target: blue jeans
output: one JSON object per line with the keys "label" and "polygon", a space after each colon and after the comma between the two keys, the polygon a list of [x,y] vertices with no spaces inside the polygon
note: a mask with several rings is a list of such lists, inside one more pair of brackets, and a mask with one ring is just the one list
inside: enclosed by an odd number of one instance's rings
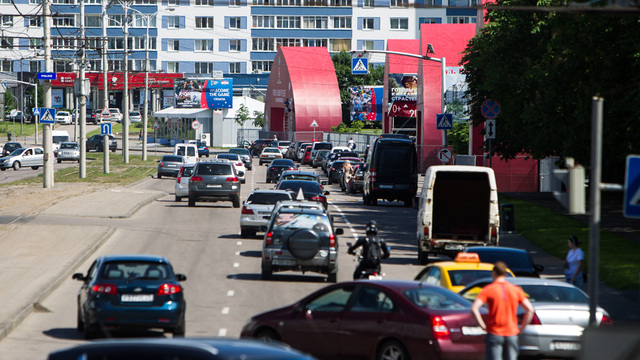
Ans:
{"label": "blue jeans", "polygon": [[518,335],[505,337],[487,333],[485,340],[485,360],[516,360],[519,352],[518,343]]}
{"label": "blue jeans", "polygon": [[567,279],[567,282],[574,285],[579,288],[582,288],[583,286],[584,281],[583,280],[583,275],[581,271],[577,276],[575,282],[570,279]]}

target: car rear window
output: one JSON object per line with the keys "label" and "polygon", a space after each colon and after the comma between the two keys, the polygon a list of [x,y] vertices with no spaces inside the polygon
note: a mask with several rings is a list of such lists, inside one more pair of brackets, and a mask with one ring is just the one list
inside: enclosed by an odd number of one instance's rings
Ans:
{"label": "car rear window", "polygon": [[399,171],[406,172],[411,169],[413,157],[413,151],[411,146],[383,146],[380,150],[379,164],[380,170],[378,171],[386,171],[390,172]]}
{"label": "car rear window", "polygon": [[290,166],[295,166],[295,165],[292,160],[284,159],[280,159],[282,160],[273,160],[271,164],[271,165]]}
{"label": "car rear window", "polygon": [[284,190],[291,190],[297,192],[302,188],[303,192],[310,193],[320,193],[320,186],[317,182],[307,181],[282,181],[277,189]]}
{"label": "car rear window", "polygon": [[231,165],[227,164],[204,164],[200,163],[196,172],[199,175],[232,175]]}
{"label": "car rear window", "polygon": [[115,261],[104,264],[98,276],[99,279],[108,280],[131,280],[135,279],[144,280],[164,280],[173,278],[169,265],[156,262]]}
{"label": "car rear window", "polygon": [[577,303],[588,304],[588,297],[582,292],[575,288],[560,286],[538,285],[522,285],[520,286],[531,302],[543,302],[566,303]]}
{"label": "car rear window", "polygon": [[283,175],[283,180],[300,180],[317,181],[317,177],[313,176],[313,175],[293,174]]}
{"label": "car rear window", "polygon": [[419,307],[429,309],[436,310],[471,309],[471,303],[462,297],[450,291],[443,288],[429,287],[423,286],[423,287],[407,290],[402,293],[406,298]]}
{"label": "car rear window", "polygon": [[182,162],[184,161],[182,156],[166,155],[162,157],[162,161],[171,162]]}
{"label": "car rear window", "polygon": [[240,160],[239,159],[239,155],[235,154],[218,154],[217,157],[219,159]]}
{"label": "car rear window", "polygon": [[310,229],[319,232],[330,232],[330,223],[328,218],[324,215],[305,213],[295,213],[281,212],[277,214],[274,224],[273,230],[285,230]]}
{"label": "car rear window", "polygon": [[283,193],[253,193],[247,198],[246,202],[247,204],[270,205],[275,205],[279,201],[291,200],[290,195]]}
{"label": "car rear window", "polygon": [[315,143],[314,145],[314,149],[317,150],[331,150],[333,146],[332,145],[331,143],[327,143],[324,142],[320,143]]}
{"label": "car rear window", "polygon": [[78,148],[78,145],[76,144],[66,143],[62,143],[60,147],[62,149],[74,149]]}
{"label": "car rear window", "polygon": [[281,151],[277,148],[266,148],[265,147],[264,152],[273,153],[278,153]]}
{"label": "car rear window", "polygon": [[248,155],[249,155],[249,151],[245,149],[233,149],[229,150],[230,155],[231,154]]}
{"label": "car rear window", "polygon": [[194,169],[193,167],[185,167],[182,171],[182,176],[187,177],[188,177],[192,176]]}

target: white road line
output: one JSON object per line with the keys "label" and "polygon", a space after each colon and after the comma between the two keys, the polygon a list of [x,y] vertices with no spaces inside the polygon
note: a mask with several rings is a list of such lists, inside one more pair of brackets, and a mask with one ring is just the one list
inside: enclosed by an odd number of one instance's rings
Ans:
{"label": "white road line", "polygon": [[229,307],[226,307],[222,308],[222,309],[221,313],[225,315],[229,314]]}
{"label": "white road line", "polygon": [[218,330],[220,331],[219,332],[218,336],[223,337],[225,337],[227,334],[227,330],[226,328],[222,328]]}
{"label": "white road line", "polygon": [[238,241],[237,244],[238,246],[242,245],[242,241]]}
{"label": "white road line", "polygon": [[122,191],[118,190],[110,190],[113,192],[118,192],[118,193]]}
{"label": "white road line", "polygon": [[236,255],[240,255],[240,252],[239,251],[234,254]]}
{"label": "white road line", "polygon": [[358,236],[355,230],[348,219],[346,217],[339,207],[336,205],[332,203],[330,203],[336,210],[339,213],[343,220],[347,225],[353,236],[356,241],[358,240]]}
{"label": "white road line", "polygon": [[239,263],[234,263],[233,266],[234,268],[238,268],[239,267]]}
{"label": "white road line", "polygon": [[229,290],[227,294],[227,296],[234,296],[234,290]]}
{"label": "white road line", "polygon": [[134,191],[134,193],[138,194],[142,194],[145,192],[139,191]]}

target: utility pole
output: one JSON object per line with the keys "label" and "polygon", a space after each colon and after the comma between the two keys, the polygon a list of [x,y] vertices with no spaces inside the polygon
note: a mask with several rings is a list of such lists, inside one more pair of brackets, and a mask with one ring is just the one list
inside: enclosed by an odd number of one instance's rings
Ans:
{"label": "utility pole", "polygon": [[124,22],[124,97],[123,95],[124,103],[122,124],[123,130],[123,155],[125,164],[129,164],[129,143],[128,139],[129,131],[129,98],[128,75],[129,66],[128,65],[128,44],[129,2],[124,0],[123,7],[125,11]]}
{"label": "utility pole", "polygon": [[[44,155],[43,178],[43,188],[50,188],[54,186],[54,177],[53,168],[54,158],[52,148],[53,148],[52,135],[52,124],[43,124],[43,139]],[[43,18],[44,46],[45,68],[45,72],[53,72],[53,65],[51,57],[51,27],[50,0],[43,0]],[[50,80],[44,80],[44,108],[51,108],[51,84]]]}
{"label": "utility pole", "polygon": [[145,161],[147,160],[147,137],[148,115],[148,109],[149,87],[149,68],[150,64],[149,57],[149,48],[150,42],[149,33],[149,29],[151,17],[145,17],[146,21],[146,28],[145,51],[145,94],[143,106],[144,106],[143,113],[143,117],[142,156],[142,160]]}
{"label": "utility pole", "polygon": [[87,96],[85,86],[85,60],[86,62],[85,53],[85,7],[84,0],[80,0],[80,23],[81,33],[80,31],[81,40],[78,46],[81,52],[80,69],[79,68],[80,76],[79,94],[75,95],[79,97],[80,109],[80,118],[75,121],[80,123],[80,136],[79,140],[80,154],[79,177],[83,179],[86,178],[86,112]]}
{"label": "utility pole", "polygon": [[[108,83],[107,74],[108,66],[107,51],[108,47],[107,26],[108,17],[107,14],[107,2],[103,0],[102,3],[102,38],[103,42],[102,51],[102,62],[103,84],[103,107],[108,109],[109,105],[108,92]],[[109,139],[109,135],[103,135],[103,147],[108,150],[103,151],[103,170],[105,174],[109,174],[110,171],[109,166],[109,153],[108,149]],[[96,118],[98,118],[96,113]],[[101,118],[100,122],[102,122]]]}

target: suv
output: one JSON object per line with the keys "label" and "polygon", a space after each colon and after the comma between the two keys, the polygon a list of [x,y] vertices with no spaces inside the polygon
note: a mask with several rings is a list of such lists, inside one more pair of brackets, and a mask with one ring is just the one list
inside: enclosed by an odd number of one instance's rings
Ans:
{"label": "suv", "polygon": [[336,236],[344,233],[342,228],[334,228],[330,216],[326,210],[316,208],[318,204],[302,201],[286,206],[282,206],[273,212],[263,240],[261,273],[263,281],[269,279],[274,271],[300,271],[305,272],[309,271],[327,274],[329,282],[336,282],[338,269],[338,240]]}
{"label": "suv", "polygon": [[242,208],[240,220],[241,237],[246,238],[256,237],[255,236],[260,227],[268,225],[271,213],[276,203],[280,201],[291,200],[292,196],[289,192],[280,190],[262,190],[256,189],[245,200]]}
{"label": "suv", "polygon": [[197,201],[210,201],[214,202],[221,201],[231,201],[234,208],[240,208],[240,194],[241,186],[240,181],[235,172],[234,166],[226,160],[217,160],[212,161],[203,161],[196,163],[192,176],[189,182],[188,206],[193,207]]}
{"label": "suv", "polygon": [[272,139],[258,139],[253,142],[249,150],[251,152],[252,156],[256,156],[260,155],[264,148],[269,147],[275,146],[276,147],[278,146],[278,142]]}
{"label": "suv", "polygon": [[[86,141],[86,149],[87,153],[90,149],[94,149],[97,152],[103,152],[104,147],[103,142],[103,135],[98,134],[94,135]],[[115,152],[117,148],[117,142],[113,135],[109,135],[109,150]]]}

